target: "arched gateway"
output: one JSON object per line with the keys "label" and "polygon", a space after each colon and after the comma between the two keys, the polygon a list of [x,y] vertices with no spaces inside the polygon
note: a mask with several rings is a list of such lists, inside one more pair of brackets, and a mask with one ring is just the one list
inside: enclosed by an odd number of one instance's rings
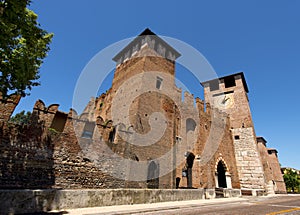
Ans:
{"label": "arched gateway", "polygon": [[228,168],[225,161],[221,158],[219,158],[216,163],[215,170],[215,179],[216,187],[219,188],[232,188],[231,180],[231,176],[229,172]]}

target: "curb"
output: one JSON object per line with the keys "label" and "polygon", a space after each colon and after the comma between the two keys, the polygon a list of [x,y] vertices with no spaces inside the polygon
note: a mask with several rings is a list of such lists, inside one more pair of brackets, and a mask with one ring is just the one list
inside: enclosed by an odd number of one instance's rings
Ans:
{"label": "curb", "polygon": [[[135,214],[160,211],[169,210],[189,208],[203,206],[207,206],[216,205],[222,203],[231,203],[246,202],[250,199],[240,198],[219,198],[221,199],[201,200],[180,201],[170,202],[164,202],[148,204],[123,205],[113,206],[99,207],[85,208],[65,210],[70,215],[88,214],[99,215],[104,215],[102,214],[110,215],[115,214],[113,215]],[[50,211],[53,212],[58,212],[56,211]]]}

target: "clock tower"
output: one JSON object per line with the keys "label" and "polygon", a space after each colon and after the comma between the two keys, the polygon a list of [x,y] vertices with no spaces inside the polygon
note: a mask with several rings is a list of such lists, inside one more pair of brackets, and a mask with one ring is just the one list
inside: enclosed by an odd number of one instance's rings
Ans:
{"label": "clock tower", "polygon": [[247,93],[249,92],[243,72],[231,75],[208,81],[201,83],[204,87],[204,94],[206,103],[210,103],[215,108],[217,108],[229,114],[231,131],[234,144],[236,161],[238,170],[241,187],[243,189],[264,189],[265,183],[263,169],[257,146],[256,136],[250,110],[249,102]]}

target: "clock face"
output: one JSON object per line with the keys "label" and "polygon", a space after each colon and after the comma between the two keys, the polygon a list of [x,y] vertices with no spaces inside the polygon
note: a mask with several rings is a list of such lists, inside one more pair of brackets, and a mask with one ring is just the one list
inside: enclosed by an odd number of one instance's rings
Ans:
{"label": "clock face", "polygon": [[221,109],[227,109],[231,108],[234,104],[234,98],[232,93],[228,94],[224,94],[216,97],[215,102],[216,107],[217,107]]}

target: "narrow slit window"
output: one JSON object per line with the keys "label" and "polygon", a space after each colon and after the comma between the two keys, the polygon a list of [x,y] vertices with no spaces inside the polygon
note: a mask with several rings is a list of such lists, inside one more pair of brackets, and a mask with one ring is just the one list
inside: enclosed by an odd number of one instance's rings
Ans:
{"label": "narrow slit window", "polygon": [[116,128],[114,126],[113,128],[110,132],[109,135],[109,139],[107,140],[111,143],[114,143],[115,141],[116,132]]}
{"label": "narrow slit window", "polygon": [[162,78],[157,76],[156,83],[156,88],[160,90],[162,86],[163,79]]}

